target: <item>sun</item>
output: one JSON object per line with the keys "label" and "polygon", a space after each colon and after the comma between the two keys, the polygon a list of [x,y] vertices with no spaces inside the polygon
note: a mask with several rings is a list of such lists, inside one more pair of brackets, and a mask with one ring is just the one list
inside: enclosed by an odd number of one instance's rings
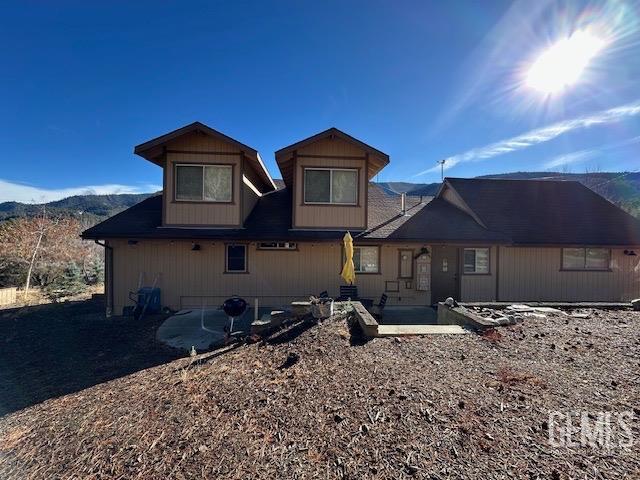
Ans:
{"label": "sun", "polygon": [[558,41],[539,56],[529,69],[526,75],[526,85],[548,95],[556,93],[576,83],[581,77],[588,64],[605,46],[605,41],[587,30],[575,31],[569,38]]}

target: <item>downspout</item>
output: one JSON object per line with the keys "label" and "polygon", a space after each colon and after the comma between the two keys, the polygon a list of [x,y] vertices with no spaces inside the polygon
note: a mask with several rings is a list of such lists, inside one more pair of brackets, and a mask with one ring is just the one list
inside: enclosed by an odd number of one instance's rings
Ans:
{"label": "downspout", "polygon": [[[95,243],[105,249],[105,278],[106,310],[106,316],[111,317],[113,313],[113,247],[109,246],[106,242],[102,243],[98,240],[94,240]],[[109,251],[109,255],[107,255],[107,250]]]}

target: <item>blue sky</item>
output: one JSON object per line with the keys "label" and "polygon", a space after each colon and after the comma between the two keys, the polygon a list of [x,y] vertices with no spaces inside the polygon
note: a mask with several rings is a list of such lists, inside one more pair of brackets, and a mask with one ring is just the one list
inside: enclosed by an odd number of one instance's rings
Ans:
{"label": "blue sky", "polygon": [[[492,173],[529,170],[602,171],[637,170],[640,166],[640,2],[625,1],[597,2],[370,1],[141,2],[19,2],[4,4],[0,22],[2,73],[0,77],[0,156],[0,200],[40,201],[89,190],[101,193],[152,190],[161,184],[161,169],[132,154],[133,146],[197,119],[259,150],[274,178],[280,177],[272,152],[333,125],[390,154],[392,163],[378,176],[381,181],[433,182],[441,175],[432,169],[440,158],[451,159],[446,175],[466,177]],[[593,27],[607,37],[607,43],[593,59],[577,83],[550,97],[524,85],[524,73],[545,48],[576,30]]]}

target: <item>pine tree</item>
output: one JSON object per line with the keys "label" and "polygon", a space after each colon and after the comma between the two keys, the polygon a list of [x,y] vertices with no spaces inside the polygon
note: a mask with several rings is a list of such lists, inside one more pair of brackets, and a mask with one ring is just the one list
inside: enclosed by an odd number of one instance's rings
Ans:
{"label": "pine tree", "polygon": [[62,298],[79,294],[86,289],[86,285],[83,280],[83,275],[81,270],[77,264],[72,261],[64,270],[62,274],[55,279],[55,280],[45,287],[44,293],[54,302],[59,300]]}

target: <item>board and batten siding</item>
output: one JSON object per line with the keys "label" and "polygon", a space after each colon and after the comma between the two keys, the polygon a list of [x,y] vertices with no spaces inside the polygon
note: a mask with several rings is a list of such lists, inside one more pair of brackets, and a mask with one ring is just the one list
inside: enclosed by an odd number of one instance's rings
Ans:
{"label": "board and batten siding", "polygon": [[[295,163],[294,185],[293,226],[300,229],[309,228],[366,228],[367,219],[366,206],[368,194],[367,190],[368,182],[365,156],[366,152],[358,147],[341,139],[334,138],[332,139],[324,139],[306,146],[298,151]],[[356,206],[336,205],[304,205],[304,169],[312,167],[325,168],[341,168],[358,169],[358,200]],[[351,157],[349,158],[335,158],[337,157]]]}
{"label": "board and batten siding", "polygon": [[[113,249],[113,282],[114,314],[121,314],[123,307],[131,304],[127,294],[137,289],[140,273],[144,272],[147,286],[151,284],[155,275],[159,273],[158,285],[161,289],[162,304],[174,309],[201,306],[218,306],[227,298],[235,294],[242,296],[249,301],[259,297],[261,305],[274,307],[283,306],[294,300],[306,299],[327,289],[330,296],[337,297],[342,280],[339,275],[341,269],[342,247],[340,243],[299,243],[297,251],[258,250],[256,242],[248,244],[248,273],[225,273],[225,242],[198,241],[202,250],[191,251],[192,241],[141,240],[135,245],[129,245],[126,240],[110,240],[109,244]],[[389,292],[389,304],[414,305],[427,305],[430,301],[430,292],[415,291],[415,280],[398,280],[398,249],[413,249],[417,252],[422,245],[394,245],[380,246],[381,274],[361,274],[356,276],[360,296],[378,301],[385,288],[385,281],[399,281],[399,292]]]}
{"label": "board and batten siding", "polygon": [[561,271],[561,248],[500,247],[500,257],[499,300],[504,301],[561,301],[565,302],[580,301],[608,302],[625,301],[640,297],[640,256],[628,256],[623,253],[624,249],[611,249],[611,271]]}
{"label": "board and batten siding", "polygon": [[[241,226],[242,164],[240,150],[236,147],[213,137],[195,133],[178,138],[167,145],[166,161],[164,171],[164,200],[163,225],[201,226],[205,225],[218,226]],[[199,202],[187,202],[175,201],[174,195],[175,183],[175,165],[180,163],[192,164],[227,164],[233,167],[233,194],[231,203]]]}
{"label": "board and batten siding", "polygon": [[[459,268],[460,274],[460,284],[461,300],[466,302],[483,301],[496,301],[496,268],[497,256],[496,258],[497,247],[490,247],[490,270],[489,274],[463,274],[464,264],[464,256],[463,252],[464,248],[461,248],[459,258],[460,263]],[[484,248],[483,247],[469,247],[467,248]]]}

